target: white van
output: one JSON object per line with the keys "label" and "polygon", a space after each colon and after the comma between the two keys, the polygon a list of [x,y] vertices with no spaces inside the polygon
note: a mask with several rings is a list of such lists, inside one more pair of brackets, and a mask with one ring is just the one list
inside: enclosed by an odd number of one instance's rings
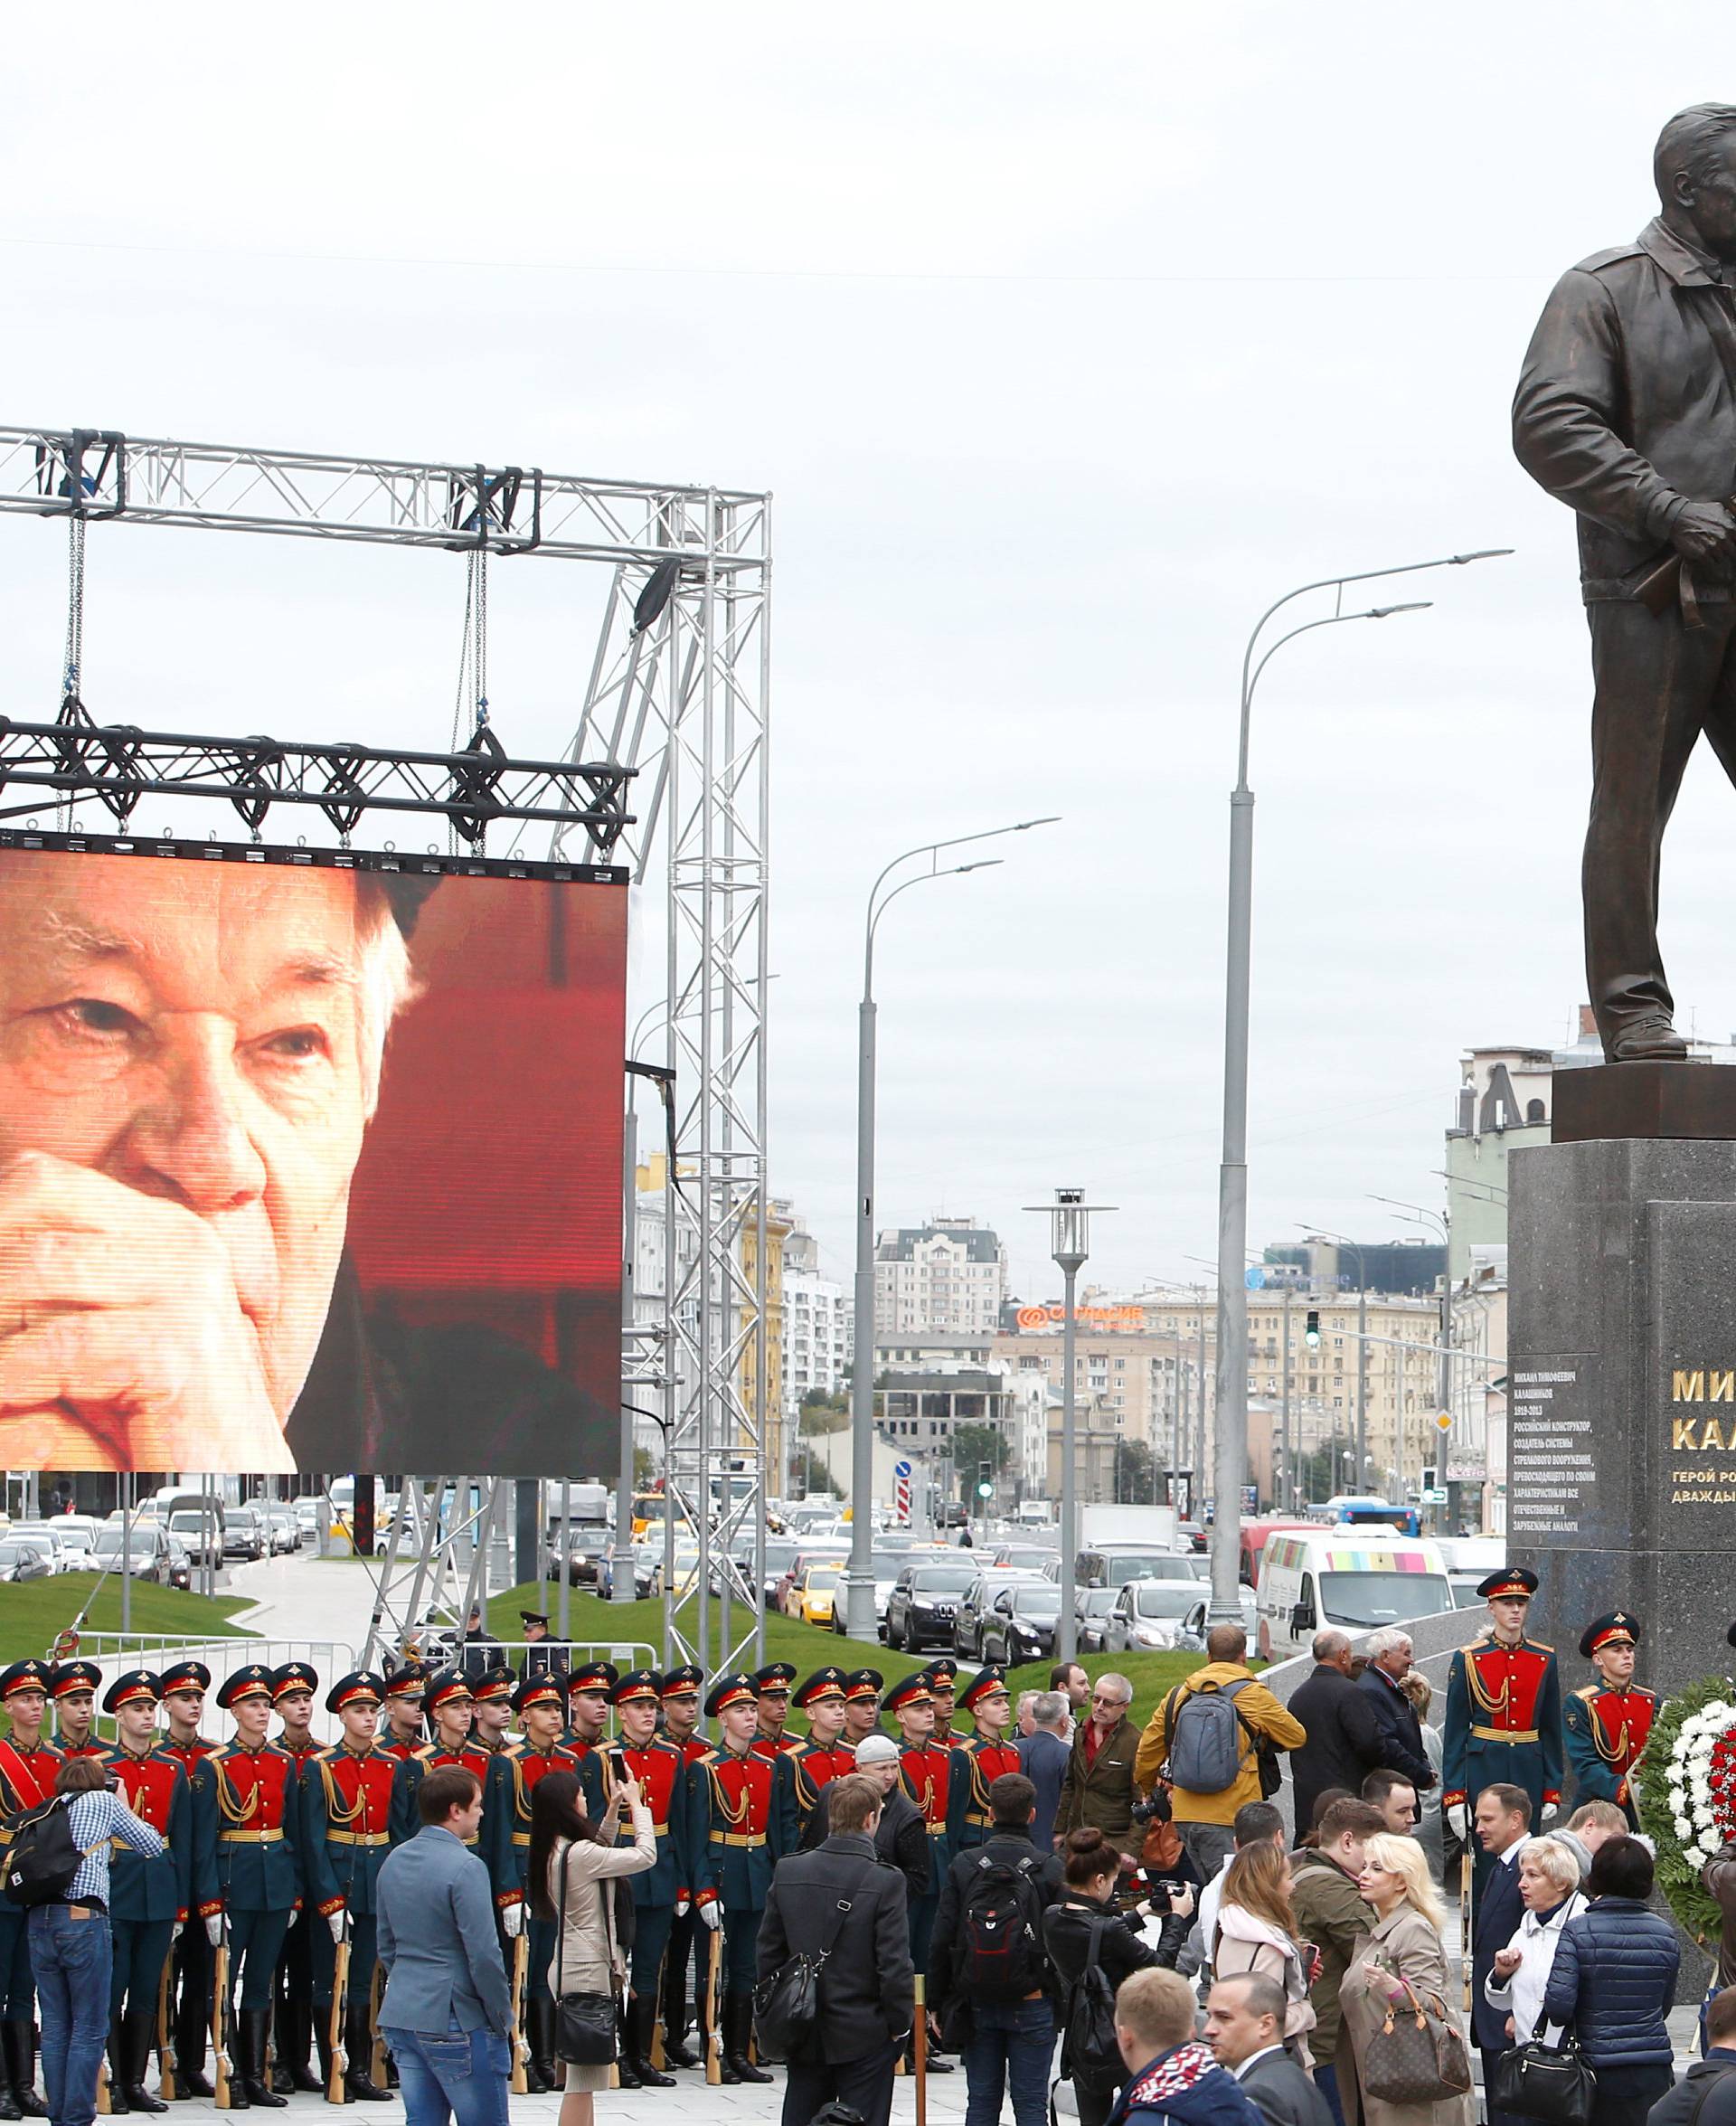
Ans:
{"label": "white van", "polygon": [[1261,1552],[1258,1593],[1258,1640],[1260,1656],[1277,1660],[1308,1649],[1315,1631],[1330,1623],[1355,1634],[1445,1612],[1454,1606],[1447,1564],[1438,1543],[1364,1527],[1273,1533]]}

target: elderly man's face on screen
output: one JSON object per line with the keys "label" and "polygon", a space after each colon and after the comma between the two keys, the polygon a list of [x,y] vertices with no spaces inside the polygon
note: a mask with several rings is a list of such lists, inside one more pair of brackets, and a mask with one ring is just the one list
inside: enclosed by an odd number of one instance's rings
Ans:
{"label": "elderly man's face on screen", "polygon": [[373,1105],[385,1030],[408,983],[404,946],[377,887],[349,872],[212,861],[0,852],[0,1466],[269,1470],[291,1467],[282,1433],[323,1332],[344,1237],[350,1184]]}

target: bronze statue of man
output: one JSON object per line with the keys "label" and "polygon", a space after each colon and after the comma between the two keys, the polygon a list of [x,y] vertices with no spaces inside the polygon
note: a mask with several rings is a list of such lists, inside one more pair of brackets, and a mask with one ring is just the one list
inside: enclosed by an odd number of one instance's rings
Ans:
{"label": "bronze statue of man", "polygon": [[1582,591],[1590,628],[1595,688],[1592,723],[1593,789],[1582,875],[1588,982],[1608,1061],[1684,1057],[1656,937],[1661,842],[1690,755],[1703,730],[1728,774],[1736,781],[1736,106],[1705,104],[1681,112],[1665,125],[1654,155],[1660,213],[1632,242],[1594,254],[1566,273],[1551,294],[1528,350],[1513,411],[1515,454],[1540,485],[1577,511]]}

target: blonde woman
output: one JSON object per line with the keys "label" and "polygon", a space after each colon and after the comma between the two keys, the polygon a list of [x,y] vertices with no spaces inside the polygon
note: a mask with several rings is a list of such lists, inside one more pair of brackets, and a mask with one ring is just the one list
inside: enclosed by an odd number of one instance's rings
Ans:
{"label": "blonde woman", "polygon": [[1336,2065],[1340,2097],[1347,2126],[1472,2126],[1474,2109],[1470,2093],[1418,2104],[1395,2104],[1363,2093],[1362,2073],[1369,2042],[1383,2022],[1389,2004],[1406,1983],[1456,2022],[1459,2020],[1448,2000],[1447,1954],[1443,1932],[1448,1920],[1416,1840],[1382,1834],[1369,1838],[1358,1890],[1371,1908],[1371,1932],[1354,1950],[1341,1986],[1342,2028]]}
{"label": "blonde woman", "polygon": [[1252,1972],[1270,1978],[1282,1989],[1286,2000],[1285,2037],[1299,2065],[1310,2073],[1314,2064],[1305,2038],[1317,2020],[1307,1994],[1319,1968],[1319,1954],[1313,1945],[1301,1942],[1291,1901],[1292,1879],[1289,1857],[1269,1841],[1263,1839],[1237,1852],[1225,1873],[1209,1955],[1214,1977],[1224,1978]]}
{"label": "blonde woman", "polygon": [[1506,1946],[1495,1956],[1492,1973],[1485,1979],[1485,1997],[1495,2009],[1507,2017],[1507,2036],[1515,2045],[1528,2042],[1538,2030],[1543,2001],[1562,1930],[1568,1922],[1587,1909],[1576,1856],[1565,1845],[1552,1838],[1528,1839],[1519,1854],[1519,1894],[1525,1915]]}

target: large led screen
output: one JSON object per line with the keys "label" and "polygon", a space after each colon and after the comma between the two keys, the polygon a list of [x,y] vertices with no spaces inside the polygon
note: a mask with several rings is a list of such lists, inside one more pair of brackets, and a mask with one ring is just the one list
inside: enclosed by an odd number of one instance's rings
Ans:
{"label": "large led screen", "polygon": [[622,873],[580,867],[0,833],[0,1468],[67,1470],[583,1475],[612,1464],[618,1399],[626,888]]}

